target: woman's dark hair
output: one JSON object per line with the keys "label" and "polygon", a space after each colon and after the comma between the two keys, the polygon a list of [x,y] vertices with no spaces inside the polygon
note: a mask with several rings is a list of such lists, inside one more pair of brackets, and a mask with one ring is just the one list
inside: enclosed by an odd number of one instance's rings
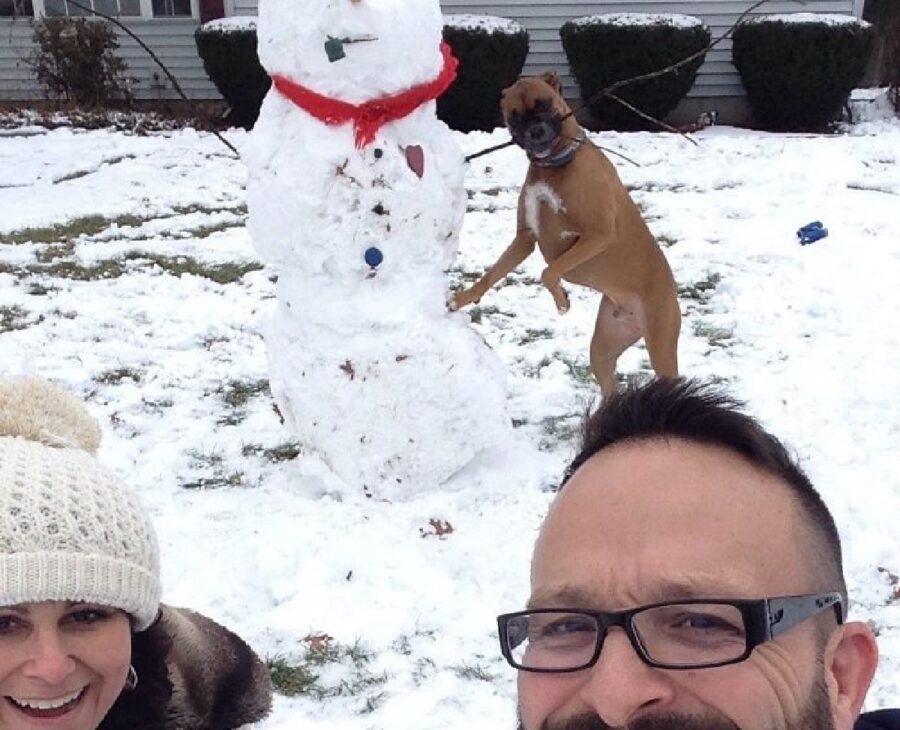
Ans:
{"label": "woman's dark hair", "polygon": [[166,659],[172,645],[171,639],[163,629],[161,622],[159,619],[143,632],[132,634],[131,663],[138,675],[138,684],[134,690],[124,690],[99,726],[97,730],[166,730],[167,707],[172,694],[172,684],[168,675]]}
{"label": "woman's dark hair", "polygon": [[823,571],[828,590],[839,590],[847,604],[840,538],[832,515],[809,479],[779,439],[764,429],[759,422],[742,411],[745,406],[714,383],[682,378],[660,378],[640,387],[631,387],[604,399],[599,409],[584,421],[579,451],[564,473],[563,486],[580,466],[598,452],[613,445],[657,439],[681,439],[702,445],[718,447],[740,455],[757,468],[777,478],[784,483],[796,500],[814,542],[817,568]]}

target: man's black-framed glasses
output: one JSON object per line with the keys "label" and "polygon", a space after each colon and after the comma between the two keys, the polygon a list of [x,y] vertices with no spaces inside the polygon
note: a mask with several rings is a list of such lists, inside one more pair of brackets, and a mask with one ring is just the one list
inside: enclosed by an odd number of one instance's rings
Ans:
{"label": "man's black-framed glasses", "polygon": [[682,600],[651,604],[620,612],[604,612],[576,609],[541,608],[500,615],[498,621],[501,650],[508,662],[516,669],[533,672],[576,672],[593,666],[599,658],[605,638],[610,628],[619,627],[624,630],[638,655],[648,665],[659,668],[681,670],[717,667],[744,661],[755,647],[790,630],[802,622],[829,609],[833,609],[839,624],[845,619],[840,593],[828,593],[756,599],[716,599]]}

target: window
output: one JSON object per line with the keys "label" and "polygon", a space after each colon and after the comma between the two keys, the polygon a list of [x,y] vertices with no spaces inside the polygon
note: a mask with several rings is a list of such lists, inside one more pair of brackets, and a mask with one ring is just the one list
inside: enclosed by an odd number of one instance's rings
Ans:
{"label": "window", "polygon": [[34,12],[32,2],[32,0],[0,0],[0,17],[27,16],[33,16]]}
{"label": "window", "polygon": [[[78,0],[80,4],[110,16],[141,16],[140,0]],[[44,9],[47,16],[89,16],[92,14],[64,0],[44,0]]]}
{"label": "window", "polygon": [[152,4],[154,17],[192,17],[191,0],[153,0]]}

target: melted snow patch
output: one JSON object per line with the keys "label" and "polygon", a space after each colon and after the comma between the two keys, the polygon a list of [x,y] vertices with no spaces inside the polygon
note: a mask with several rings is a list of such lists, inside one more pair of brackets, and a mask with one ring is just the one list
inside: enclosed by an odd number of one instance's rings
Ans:
{"label": "melted snow patch", "polygon": [[535,236],[539,236],[539,214],[541,202],[547,204],[554,213],[565,212],[561,199],[548,184],[542,182],[527,186],[525,193],[525,212],[526,224]]}

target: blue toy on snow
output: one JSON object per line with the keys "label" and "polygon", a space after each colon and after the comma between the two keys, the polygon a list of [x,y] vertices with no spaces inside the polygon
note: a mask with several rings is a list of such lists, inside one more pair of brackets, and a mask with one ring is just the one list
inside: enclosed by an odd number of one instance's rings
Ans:
{"label": "blue toy on snow", "polygon": [[828,230],[821,221],[814,221],[798,229],[797,234],[801,245],[808,245],[828,236]]}

